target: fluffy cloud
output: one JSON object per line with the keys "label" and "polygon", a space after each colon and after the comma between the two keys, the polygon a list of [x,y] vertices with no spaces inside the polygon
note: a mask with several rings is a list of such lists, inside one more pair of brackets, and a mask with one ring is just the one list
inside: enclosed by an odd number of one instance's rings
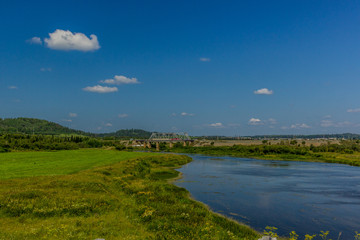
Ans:
{"label": "fluffy cloud", "polygon": [[270,90],[266,88],[261,88],[263,89],[259,89],[255,91],[254,90],[254,94],[258,94],[261,95],[259,94],[266,95],[271,95],[273,94],[273,90]]}
{"label": "fluffy cloud", "polygon": [[73,118],[78,116],[77,113],[69,113],[69,117],[72,117]]}
{"label": "fluffy cloud", "polygon": [[131,84],[139,84],[140,82],[135,78],[128,78],[124,76],[119,75],[115,75],[113,79],[108,79],[100,81],[100,83],[110,84],[114,85]]}
{"label": "fluffy cloud", "polygon": [[255,118],[251,118],[248,122],[249,125],[261,125],[264,123],[259,119]]}
{"label": "fluffy cloud", "polygon": [[34,37],[28,40],[26,41],[31,44],[35,44],[42,45],[42,40],[38,37]]}
{"label": "fluffy cloud", "polygon": [[72,50],[85,51],[83,52],[89,51],[93,51],[99,49],[100,47],[98,40],[96,35],[92,34],[89,39],[85,34],[81,33],[72,33],[71,31],[67,30],[68,31],[58,29],[54,32],[49,34],[50,38],[45,38],[44,41],[45,42],[47,47],[52,49],[59,50],[63,50],[67,51]]}
{"label": "fluffy cloud", "polygon": [[127,118],[128,116],[128,114],[124,113],[122,114],[118,114],[118,117],[121,118]]}
{"label": "fluffy cloud", "polygon": [[183,112],[182,111],[181,116],[193,116],[196,114]]}
{"label": "fluffy cloud", "polygon": [[16,86],[9,86],[8,89],[14,90],[19,88]]}
{"label": "fluffy cloud", "polygon": [[117,92],[118,90],[118,88],[116,87],[109,87],[97,85],[96,86],[90,87],[90,86],[83,88],[84,91],[100,93],[104,93]]}
{"label": "fluffy cloud", "polygon": [[199,59],[200,61],[205,62],[210,62],[211,60],[212,59],[208,58],[203,57]]}
{"label": "fluffy cloud", "polygon": [[304,123],[300,124],[299,123],[297,124],[293,124],[289,127],[292,129],[309,128],[311,128],[311,127]]}
{"label": "fluffy cloud", "polygon": [[355,108],[357,109],[348,109],[347,112],[351,113],[360,112],[360,108]]}
{"label": "fluffy cloud", "polygon": [[217,128],[223,128],[224,127],[222,123],[211,123],[213,124],[209,124],[206,126]]}

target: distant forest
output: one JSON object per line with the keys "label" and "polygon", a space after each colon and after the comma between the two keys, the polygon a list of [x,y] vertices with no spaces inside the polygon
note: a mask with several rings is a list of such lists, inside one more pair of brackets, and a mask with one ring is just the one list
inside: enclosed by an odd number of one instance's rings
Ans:
{"label": "distant forest", "polygon": [[[76,135],[99,138],[110,140],[122,139],[126,140],[131,139],[146,139],[151,136],[151,132],[139,129],[124,129],[109,133],[102,133],[98,134],[86,132],[79,130],[72,129],[50,121],[32,118],[12,118],[4,119],[0,118],[0,134],[18,134],[53,135]],[[256,139],[316,139],[323,138],[328,139],[332,138],[354,140],[360,139],[360,134],[345,133],[343,134],[327,134],[305,135],[268,135],[246,136],[231,137],[227,136],[203,136],[191,137],[195,138],[213,140],[226,140],[247,139],[251,140]]]}

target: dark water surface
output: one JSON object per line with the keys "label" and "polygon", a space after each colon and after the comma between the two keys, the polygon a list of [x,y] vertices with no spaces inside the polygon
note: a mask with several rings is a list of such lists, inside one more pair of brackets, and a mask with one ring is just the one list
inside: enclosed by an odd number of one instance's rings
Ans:
{"label": "dark water surface", "polygon": [[309,162],[277,161],[262,160],[227,157],[218,157],[199,155],[189,155],[194,161],[177,170],[183,173],[183,178],[175,182],[176,185],[187,189],[195,199],[205,203],[214,211],[243,222],[257,230],[263,231],[266,226],[275,226],[279,228],[278,234],[285,235],[294,230],[301,236],[308,234],[318,234],[320,230],[329,231],[333,239],[337,239],[338,233],[342,232],[341,239],[354,239],[355,231],[360,232],[360,168],[344,165]]}

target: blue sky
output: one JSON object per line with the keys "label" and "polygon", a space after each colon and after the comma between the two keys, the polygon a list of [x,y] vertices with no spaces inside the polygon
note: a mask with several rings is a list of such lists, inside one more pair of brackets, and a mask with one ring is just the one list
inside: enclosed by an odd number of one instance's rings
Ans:
{"label": "blue sky", "polygon": [[31,117],[53,121],[72,128],[93,132],[107,132],[128,128],[139,128],[151,131],[178,132],[187,132],[192,135],[229,135],[340,133],[347,132],[360,133],[360,1],[321,1],[55,1],[0,1],[0,118]]}

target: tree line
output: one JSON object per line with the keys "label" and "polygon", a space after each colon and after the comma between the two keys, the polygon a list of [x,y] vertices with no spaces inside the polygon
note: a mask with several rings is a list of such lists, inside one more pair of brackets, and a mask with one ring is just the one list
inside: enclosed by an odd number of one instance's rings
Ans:
{"label": "tree line", "polygon": [[19,151],[30,150],[34,151],[45,150],[70,150],[82,148],[97,148],[109,146],[107,147],[115,147],[118,149],[124,149],[125,147],[118,142],[120,141],[110,140],[105,140],[105,139],[82,136],[71,135],[67,136],[44,135],[20,134],[15,134],[7,133],[5,134],[0,134],[0,152]]}

